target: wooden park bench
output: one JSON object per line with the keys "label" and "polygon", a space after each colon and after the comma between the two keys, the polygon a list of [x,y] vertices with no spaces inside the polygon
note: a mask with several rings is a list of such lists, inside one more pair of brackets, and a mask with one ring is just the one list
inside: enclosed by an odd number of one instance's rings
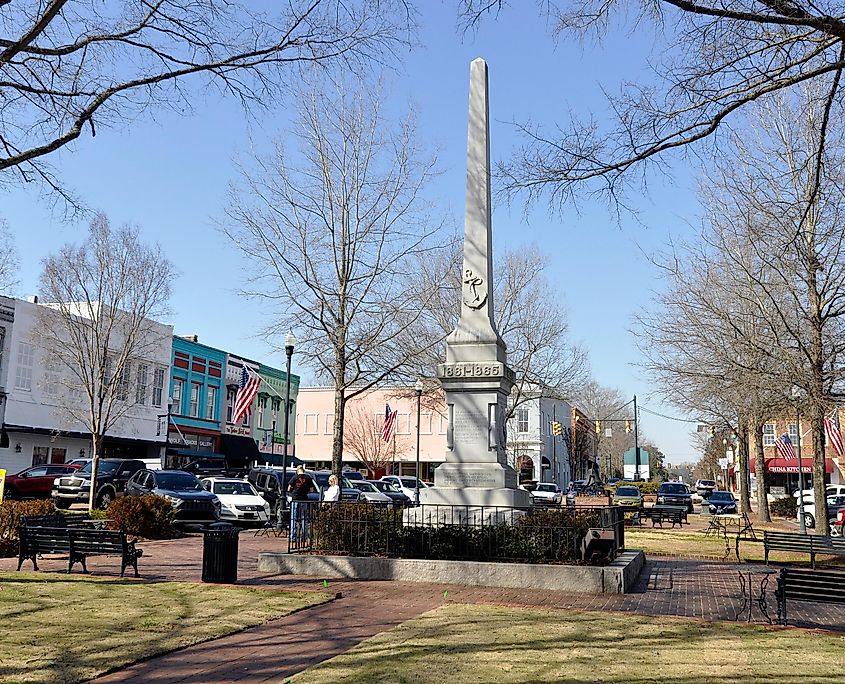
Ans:
{"label": "wooden park bench", "polygon": [[24,561],[28,559],[32,561],[34,570],[38,571],[37,556],[46,553],[68,553],[68,566],[67,573],[71,572],[74,564],[81,563],[84,572],[87,572],[86,558],[90,555],[121,555],[121,576],[123,576],[127,567],[133,567],[136,577],[139,577],[137,561],[143,554],[143,550],[136,548],[136,540],[129,541],[124,532],[72,527],[41,527],[28,524],[19,526],[19,540],[20,546],[18,568],[20,570]]}
{"label": "wooden park bench", "polygon": [[782,568],[779,574],[776,595],[778,610],[778,622],[787,625],[787,600],[841,604],[845,604],[845,572],[828,570],[824,569],[820,570],[801,568]]}
{"label": "wooden park bench", "polygon": [[681,526],[687,520],[687,510],[681,506],[655,505],[650,509],[644,509],[643,515],[651,518],[652,526],[660,525],[662,528],[663,522],[671,522],[674,529],[675,525]]}
{"label": "wooden park bench", "polygon": [[80,515],[70,515],[54,514],[52,515],[26,516],[22,516],[20,520],[20,524],[25,527],[52,527],[56,528],[73,527],[89,526],[101,521],[95,521],[86,516]]}
{"label": "wooden park bench", "polygon": [[804,535],[799,533],[775,532],[764,530],[763,537],[765,564],[769,564],[769,551],[777,550],[809,554],[812,568],[815,569],[815,558],[817,554],[840,556],[845,556],[845,539],[833,538],[828,536]]}

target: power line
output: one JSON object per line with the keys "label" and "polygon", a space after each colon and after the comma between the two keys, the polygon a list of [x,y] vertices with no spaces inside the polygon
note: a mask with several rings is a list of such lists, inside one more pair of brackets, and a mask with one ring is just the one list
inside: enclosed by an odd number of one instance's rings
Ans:
{"label": "power line", "polygon": [[664,414],[658,412],[647,408],[643,406],[639,406],[640,410],[645,412],[665,419],[672,420],[680,422],[696,424],[703,422],[699,420],[694,420],[677,417]]}

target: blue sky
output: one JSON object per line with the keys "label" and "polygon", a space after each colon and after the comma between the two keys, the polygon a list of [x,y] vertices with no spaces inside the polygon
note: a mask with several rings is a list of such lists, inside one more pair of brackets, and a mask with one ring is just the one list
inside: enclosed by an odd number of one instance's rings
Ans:
{"label": "blue sky", "polygon": [[[201,341],[281,366],[257,334],[264,319],[258,302],[244,301],[237,295],[243,264],[239,256],[216,229],[228,183],[236,178],[233,159],[253,148],[260,151],[286,125],[288,114],[282,103],[250,124],[237,104],[211,96],[198,101],[195,111],[185,116],[164,110],[119,129],[99,128],[95,140],[85,136],[71,149],[52,157],[59,174],[92,208],[106,212],[114,222],[139,224],[147,241],[159,241],[181,274],[174,288],[172,321],[178,334],[198,334]],[[533,12],[503,11],[497,21],[486,20],[477,32],[464,34],[457,30],[452,2],[430,3],[422,14],[421,47],[406,54],[390,80],[392,100],[397,112],[413,102],[424,141],[439,148],[443,172],[432,192],[460,223],[463,215],[468,65],[478,55],[487,59],[490,79],[493,159],[507,157],[518,141],[510,121],[530,119],[541,124],[565,120],[569,114],[604,116],[601,86],[614,90],[620,81],[649,79],[647,63],[657,39],[646,30],[628,32],[617,27],[603,45],[553,44],[542,19]],[[540,205],[525,215],[521,206],[497,206],[492,224],[498,246],[534,242],[549,250],[552,285],[567,302],[572,335],[589,349],[594,378],[629,395],[637,393],[642,404],[665,414],[676,412],[646,397],[653,389],[632,365],[639,357],[630,331],[632,314],[649,306],[654,273],[644,256],[660,249],[669,234],[681,235],[697,212],[693,172],[679,164],[667,175],[649,180],[649,194],[637,199],[638,221],[624,215],[620,221],[605,205],[588,203],[553,214]],[[86,223],[69,224],[58,221],[34,187],[0,194],[0,212],[12,229],[24,264],[20,294],[36,293],[40,259],[63,243],[82,239]],[[688,439],[691,425],[641,414],[641,428],[675,463],[696,457]]]}

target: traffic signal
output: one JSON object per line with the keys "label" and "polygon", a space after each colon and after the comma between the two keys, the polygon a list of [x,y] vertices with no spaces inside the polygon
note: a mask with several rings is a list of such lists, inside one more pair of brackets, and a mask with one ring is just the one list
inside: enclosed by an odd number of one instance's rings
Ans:
{"label": "traffic signal", "polygon": [[629,434],[632,430],[631,421],[626,419],[625,426],[625,432]]}
{"label": "traffic signal", "polygon": [[552,431],[553,436],[562,436],[562,426],[561,422],[557,421],[552,421],[551,425]]}
{"label": "traffic signal", "polygon": [[595,428],[596,434],[601,434],[601,424],[602,424],[600,420],[596,420],[595,423]]}

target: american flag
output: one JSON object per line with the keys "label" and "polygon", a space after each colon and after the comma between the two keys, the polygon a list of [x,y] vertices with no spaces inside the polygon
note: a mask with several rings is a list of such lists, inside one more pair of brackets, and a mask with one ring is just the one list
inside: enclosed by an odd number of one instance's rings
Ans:
{"label": "american flag", "polygon": [[259,375],[250,373],[245,365],[242,369],[240,385],[235,398],[235,403],[231,423],[238,423],[246,415],[250,415],[252,410],[252,403],[258,391],[260,385],[261,379]]}
{"label": "american flag", "polygon": [[824,417],[824,423],[825,433],[827,440],[831,445],[838,457],[842,458],[845,453],[838,418],[838,409],[835,409],[832,417]]}
{"label": "american flag", "polygon": [[792,460],[797,458],[793,445],[787,433],[784,433],[781,437],[777,439],[775,443],[779,454],[783,458],[787,460]]}
{"label": "american flag", "polygon": [[397,418],[398,410],[391,411],[390,405],[386,403],[384,421],[382,431],[382,438],[385,442],[389,442],[392,438],[394,433]]}

